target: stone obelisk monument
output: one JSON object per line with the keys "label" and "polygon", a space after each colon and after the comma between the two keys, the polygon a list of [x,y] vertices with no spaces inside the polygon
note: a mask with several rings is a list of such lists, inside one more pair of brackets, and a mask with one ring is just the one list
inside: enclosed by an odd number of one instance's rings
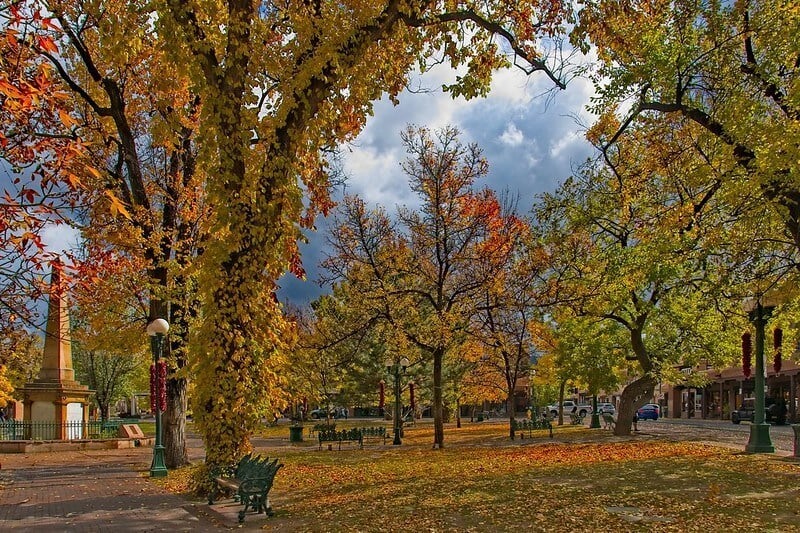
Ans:
{"label": "stone obelisk monument", "polygon": [[72,361],[69,317],[65,284],[61,278],[61,264],[55,263],[52,269],[43,362],[37,379],[27,384],[21,389],[24,406],[24,422],[49,422],[54,424],[33,424],[31,439],[66,439],[86,438],[86,423],[88,419],[88,410],[89,397],[93,391],[76,381]]}

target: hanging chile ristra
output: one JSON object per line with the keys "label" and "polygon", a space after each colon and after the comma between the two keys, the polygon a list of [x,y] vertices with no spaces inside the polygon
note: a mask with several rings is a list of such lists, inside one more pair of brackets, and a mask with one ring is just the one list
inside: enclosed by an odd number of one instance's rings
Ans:
{"label": "hanging chile ristra", "polygon": [[156,364],[152,364],[150,368],[150,388],[151,410],[154,414],[158,411],[165,412],[167,407],[166,394],[166,388],[167,366],[165,361],[160,361]]}
{"label": "hanging chile ristra", "polygon": [[742,364],[743,374],[745,378],[749,378],[751,374],[752,348],[751,338],[751,334],[749,332],[742,335]]}
{"label": "hanging chile ristra", "polygon": [[782,331],[779,327],[774,330],[773,346],[775,351],[774,355],[773,368],[776,374],[780,372],[782,365]]}

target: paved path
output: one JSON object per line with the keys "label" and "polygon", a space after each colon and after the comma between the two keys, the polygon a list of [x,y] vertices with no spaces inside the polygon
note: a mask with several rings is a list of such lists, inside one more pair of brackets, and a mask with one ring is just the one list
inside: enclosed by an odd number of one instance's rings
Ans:
{"label": "paved path", "polygon": [[[76,451],[21,454],[0,454],[0,531],[31,532],[157,532],[161,531],[184,532],[215,532],[236,528],[238,505],[216,505],[212,509],[202,500],[193,501],[167,492],[148,480],[152,448],[137,448],[128,450]],[[265,519],[255,515],[247,517],[244,530],[258,529]],[[198,456],[198,450],[192,447],[190,442],[190,456]]]}

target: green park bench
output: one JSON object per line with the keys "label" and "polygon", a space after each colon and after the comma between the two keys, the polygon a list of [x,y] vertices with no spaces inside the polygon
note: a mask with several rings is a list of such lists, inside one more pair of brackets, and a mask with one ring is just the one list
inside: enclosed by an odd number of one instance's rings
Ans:
{"label": "green park bench", "polygon": [[335,430],[337,424],[333,423],[323,422],[325,423],[318,423],[313,425],[309,427],[309,437],[311,438],[317,433],[321,431],[330,430]]}
{"label": "green park bench", "polygon": [[570,413],[570,421],[572,425],[579,425],[583,424],[584,420],[584,417],[577,413]]}
{"label": "green park bench", "polygon": [[278,458],[270,461],[268,457],[263,458],[257,455],[247,454],[234,465],[211,469],[210,476],[214,486],[209,493],[208,504],[212,505],[220,491],[234,491],[234,499],[245,506],[238,514],[239,523],[243,523],[248,510],[254,510],[258,513],[265,513],[269,516],[274,515],[269,504],[268,494],[273,484],[276,473],[283,465],[278,463]]}
{"label": "green park bench", "polygon": [[325,429],[318,432],[319,448],[321,450],[324,442],[338,442],[338,449],[341,450],[342,442],[347,442],[358,443],[359,448],[363,448],[363,436],[361,430],[356,428],[338,431],[334,429]]}
{"label": "green park bench", "polygon": [[545,429],[550,430],[550,434],[552,438],[552,425],[549,419],[545,418],[541,419],[519,419],[521,420],[513,419],[511,422],[511,429],[515,432],[513,433],[528,431],[530,439],[534,430]]}
{"label": "green park bench", "polygon": [[368,439],[373,439],[377,440],[382,439],[384,445],[386,444],[387,432],[387,428],[382,426],[376,427],[369,427],[357,428],[361,432],[362,438],[362,448],[363,446],[363,442]]}

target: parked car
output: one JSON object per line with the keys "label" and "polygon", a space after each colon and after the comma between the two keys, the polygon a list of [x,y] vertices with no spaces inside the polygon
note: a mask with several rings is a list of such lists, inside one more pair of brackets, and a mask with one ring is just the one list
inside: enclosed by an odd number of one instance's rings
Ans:
{"label": "parked car", "polygon": [[[323,419],[328,417],[328,411],[324,408],[316,408],[318,409],[311,410],[309,414],[310,418],[315,420],[319,419]],[[329,413],[330,418],[337,418],[337,412],[335,409],[331,409]]]}
{"label": "parked car", "polygon": [[610,403],[598,403],[597,408],[597,413],[600,414],[608,413],[612,415],[616,415],[616,410],[614,405]]}
{"label": "parked car", "polygon": [[[571,414],[575,414],[581,417],[584,417],[593,410],[589,404],[579,404],[571,400],[565,400],[563,403],[563,412],[565,416],[569,416]],[[547,405],[546,410],[551,418],[554,418],[558,416],[559,408],[558,404]]]}
{"label": "parked car", "polygon": [[[786,410],[782,403],[777,401],[773,398],[765,398],[765,422],[769,423],[772,422],[779,425],[785,424],[786,420]],[[755,410],[755,398],[745,398],[742,405],[736,410],[732,411],[731,416],[731,420],[734,424],[738,424],[742,421],[748,421],[753,422]]]}
{"label": "parked car", "polygon": [[650,403],[644,405],[637,410],[637,415],[639,420],[647,420],[645,419],[657,420],[660,416],[660,406],[657,404]]}

